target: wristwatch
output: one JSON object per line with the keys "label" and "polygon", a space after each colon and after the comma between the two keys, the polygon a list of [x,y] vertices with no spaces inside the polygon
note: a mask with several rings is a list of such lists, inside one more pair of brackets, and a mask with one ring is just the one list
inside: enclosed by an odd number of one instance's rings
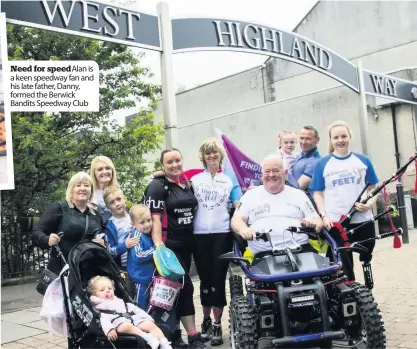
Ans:
{"label": "wristwatch", "polygon": [[324,214],[320,213],[319,215],[322,219],[327,216],[326,213],[322,213]]}

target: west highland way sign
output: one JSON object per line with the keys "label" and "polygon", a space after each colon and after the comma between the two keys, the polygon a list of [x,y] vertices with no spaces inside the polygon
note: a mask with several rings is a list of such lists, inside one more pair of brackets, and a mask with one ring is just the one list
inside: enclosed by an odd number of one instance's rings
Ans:
{"label": "west highland way sign", "polygon": [[[304,65],[333,78],[359,93],[358,69],[346,59],[317,43],[296,34],[252,23],[231,20],[203,18],[183,18],[170,21],[172,40],[172,54],[200,50],[222,50],[248,52],[276,57]],[[67,1],[1,1],[1,11],[6,13],[7,22],[27,26],[120,43],[162,52],[160,19],[156,16],[130,10],[109,4],[92,1],[79,0]],[[365,93],[417,105],[417,84],[390,76],[363,70]]]}

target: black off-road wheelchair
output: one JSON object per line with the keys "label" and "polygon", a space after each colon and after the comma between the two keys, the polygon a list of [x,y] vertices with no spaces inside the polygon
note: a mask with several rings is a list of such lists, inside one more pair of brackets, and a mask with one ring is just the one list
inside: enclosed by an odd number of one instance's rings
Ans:
{"label": "black off-road wheelchair", "polygon": [[[276,248],[273,244],[269,233],[257,233],[255,238],[270,242],[271,250],[255,255],[252,262],[241,256],[246,242],[237,236],[234,243],[234,251],[219,257],[239,265],[244,273],[246,293],[241,275],[231,275],[229,279],[231,297],[229,313],[231,347],[236,349],[275,348],[332,348],[336,340],[341,347],[378,349],[386,347],[385,331],[380,311],[370,290],[356,281],[348,281],[343,271],[339,255],[345,251],[366,252],[366,248],[359,242],[347,246],[339,247],[329,233],[325,230],[318,234],[311,229],[294,227],[289,227],[288,231],[293,234],[304,233],[314,239],[321,238],[327,241],[332,252],[333,260],[314,252],[301,252],[299,247]],[[385,238],[397,234],[401,234],[401,229],[395,232],[378,235],[375,239]]]}
{"label": "black off-road wheelchair", "polygon": [[[229,309],[229,316],[231,347],[235,349],[296,348],[332,348],[336,342],[338,347],[368,349],[381,349],[386,348],[385,330],[379,308],[372,294],[373,280],[370,262],[363,263],[365,286],[354,280],[348,280],[342,268],[341,256],[347,252],[369,253],[363,243],[394,236],[394,248],[401,247],[400,235],[403,231],[392,226],[392,231],[361,241],[350,243],[348,235],[366,224],[370,224],[393,211],[389,208],[354,229],[346,231],[352,217],[356,211],[355,203],[346,215],[338,222],[334,222],[331,231],[323,230],[319,235],[310,229],[290,227],[286,230],[294,234],[305,233],[313,240],[324,239],[329,244],[330,258],[314,252],[304,252],[300,249],[287,246],[278,249],[274,246],[269,233],[257,233],[256,238],[269,241],[271,249],[265,253],[255,255],[252,262],[242,256],[247,244],[240,236],[235,235],[233,251],[219,257],[228,260],[240,266],[244,274],[246,294],[244,289],[242,276],[231,273],[229,280],[231,299]],[[417,159],[417,154],[412,157],[389,178],[383,182],[366,195],[369,184],[365,186],[356,201],[365,204],[379,193],[390,183],[401,177],[409,165]]]}

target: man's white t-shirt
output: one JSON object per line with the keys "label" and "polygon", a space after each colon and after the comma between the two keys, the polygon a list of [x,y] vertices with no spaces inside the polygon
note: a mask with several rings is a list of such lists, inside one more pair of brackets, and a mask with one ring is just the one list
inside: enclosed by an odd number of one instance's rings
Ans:
{"label": "man's white t-shirt", "polygon": [[[300,226],[300,222],[304,219],[309,219],[318,217],[316,210],[307,196],[304,192],[298,189],[285,185],[284,190],[277,194],[269,194],[262,185],[248,191],[242,196],[239,206],[234,215],[248,218],[248,226],[256,232],[267,232],[272,229],[270,233],[272,241],[275,247],[293,246],[297,244],[303,245],[308,243],[308,236],[305,234],[291,233],[286,230],[290,226]],[[270,244],[261,240],[254,240],[248,242],[249,248],[253,254],[272,249]]]}

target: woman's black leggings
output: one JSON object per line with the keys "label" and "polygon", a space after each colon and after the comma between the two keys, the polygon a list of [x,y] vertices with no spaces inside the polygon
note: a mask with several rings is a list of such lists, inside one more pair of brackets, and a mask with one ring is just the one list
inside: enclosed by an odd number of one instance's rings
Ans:
{"label": "woman's black leggings", "polygon": [[196,248],[194,255],[194,259],[200,280],[200,295],[201,305],[209,307],[212,306],[221,308],[227,305],[225,289],[225,283],[229,262],[219,259],[219,255],[232,251],[232,247],[233,241],[232,234],[229,232],[227,233],[195,234]]}
{"label": "woman's black leggings", "polygon": [[[352,234],[348,235],[349,242],[351,243],[360,241],[375,237],[375,228],[374,224],[370,223],[357,230]],[[340,253],[344,271],[349,280],[355,280],[354,266],[353,257],[353,253],[350,251],[341,251],[341,255]],[[372,253],[374,249],[375,245],[375,240],[374,240],[361,244],[368,249],[368,252],[362,252],[358,255],[361,262],[370,262],[372,258]],[[335,239],[339,246],[343,246],[343,241],[340,236],[335,236],[336,233],[331,234],[337,229],[333,227],[330,233]],[[357,227],[362,224],[361,223],[357,224],[349,224],[345,230],[348,231]],[[330,248],[327,253],[327,257],[332,257],[331,256]]]}
{"label": "woman's black leggings", "polygon": [[165,242],[165,246],[173,251],[183,268],[185,272],[184,279],[184,283],[183,287],[180,292],[176,308],[176,313],[178,317],[188,316],[191,315],[195,315],[195,309],[193,301],[194,286],[189,275],[190,270],[191,266],[192,257],[195,247],[195,242],[194,238],[192,234],[187,235],[188,239],[182,240],[175,240],[170,238],[169,233]]}

